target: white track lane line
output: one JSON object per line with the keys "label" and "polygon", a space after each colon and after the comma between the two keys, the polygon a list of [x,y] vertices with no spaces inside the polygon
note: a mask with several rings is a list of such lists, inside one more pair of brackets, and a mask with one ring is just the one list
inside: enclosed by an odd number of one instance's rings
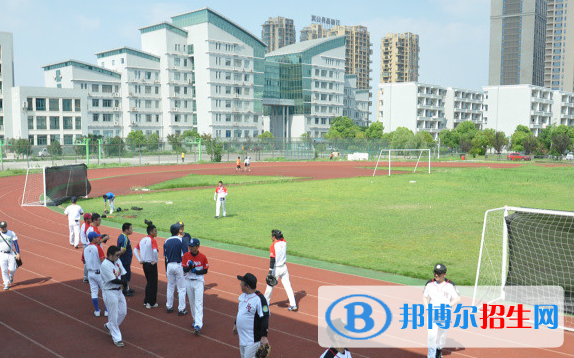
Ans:
{"label": "white track lane line", "polygon": [[47,347],[36,341],[30,337],[4,323],[4,322],[0,321],[0,325],[4,326],[10,330],[26,339],[36,345],[47,351],[53,355],[60,358],[65,358],[65,357],[53,351]]}

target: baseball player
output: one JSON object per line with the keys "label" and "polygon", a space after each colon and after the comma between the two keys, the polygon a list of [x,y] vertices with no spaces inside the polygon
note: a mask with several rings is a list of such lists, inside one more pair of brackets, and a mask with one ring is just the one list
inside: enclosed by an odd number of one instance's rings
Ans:
{"label": "baseball player", "polygon": [[[280,230],[272,230],[272,238],[273,242],[270,248],[270,266],[268,275],[271,275],[280,278],[289,299],[289,304],[288,311],[297,311],[298,309],[290,282],[288,270],[286,266],[286,248],[287,244]],[[265,293],[265,297],[269,303],[273,289],[272,286],[267,285]]]}
{"label": "baseball player", "polygon": [[241,160],[239,156],[238,157],[236,163],[236,174],[237,172],[241,173]]}
{"label": "baseball player", "polygon": [[[103,292],[102,280],[100,274],[101,263],[105,258],[103,250],[99,244],[98,245],[101,235],[95,232],[92,232],[88,234],[89,245],[85,246],[83,252],[82,259],[88,271],[88,279],[90,286],[91,298],[95,309],[94,314],[97,318],[101,315],[100,308],[99,310],[98,295],[100,289]],[[104,316],[108,316],[107,308],[105,309]]]}
{"label": "baseball player", "polygon": [[71,204],[65,209],[64,214],[68,217],[69,231],[69,237],[70,245],[75,246],[76,249],[78,249],[80,241],[80,220],[83,213],[84,213],[80,205],[76,204],[77,200],[76,196],[71,196]]}
{"label": "baseball player", "polygon": [[[91,225],[91,221],[92,217],[90,213],[86,213],[83,215],[84,221],[85,222],[81,225],[80,230],[80,238],[82,245],[83,249],[84,248],[89,245],[90,242],[87,238],[87,231]],[[83,282],[87,283],[88,282],[88,272],[84,261],[84,273]]]}
{"label": "baseball player", "polygon": [[95,232],[101,235],[101,237],[98,243],[102,248],[103,250],[103,243],[106,243],[110,237],[106,234],[101,234],[99,227],[101,224],[101,217],[98,213],[93,213],[92,216],[91,223],[86,232],[86,235],[89,235],[90,232]]}
{"label": "baseball player", "polygon": [[190,234],[185,232],[184,229],[184,223],[181,221],[178,222],[180,229],[178,236],[182,239],[182,244],[184,255],[187,251],[188,253],[188,246],[191,240],[192,239]]}
{"label": "baseball player", "polygon": [[171,225],[170,230],[172,236],[167,239],[164,243],[164,255],[166,262],[166,273],[168,281],[167,286],[167,299],[166,303],[167,313],[173,313],[174,290],[177,285],[179,303],[178,308],[178,315],[180,316],[187,315],[185,298],[186,294],[186,286],[184,276],[183,268],[181,264],[183,253],[183,245],[182,240],[179,236],[180,227],[178,223]]}
{"label": "baseball player", "polygon": [[109,213],[112,214],[115,209],[114,203],[115,197],[115,195],[111,192],[109,192],[105,194],[101,197],[104,199],[104,213],[106,210],[107,204],[109,201],[109,209],[110,207]]}
{"label": "baseball player", "polygon": [[2,275],[4,290],[8,290],[11,283],[13,283],[14,278],[17,267],[16,260],[20,258],[20,253],[17,235],[12,231],[7,229],[7,223],[3,220],[0,224],[0,267]]}
{"label": "baseball player", "polygon": [[130,223],[124,223],[122,226],[122,233],[118,238],[117,242],[117,246],[120,247],[121,253],[120,260],[126,271],[126,275],[121,277],[128,282],[123,292],[125,296],[134,296],[134,290],[129,288],[129,283],[131,279],[131,264],[133,255],[131,243],[129,236],[133,233],[132,224]]}
{"label": "baseball player", "polygon": [[214,199],[216,202],[216,214],[215,219],[219,218],[220,212],[220,206],[222,206],[223,212],[223,217],[226,217],[226,207],[225,209],[226,196],[228,195],[228,191],[227,190],[223,185],[222,181],[219,181],[217,186],[215,190]]}
{"label": "baseball player", "polygon": [[121,276],[127,274],[119,259],[120,255],[120,248],[116,246],[110,246],[107,251],[107,257],[102,263],[100,270],[103,284],[103,295],[104,301],[109,311],[108,322],[104,324],[104,328],[111,334],[114,344],[119,347],[123,347],[124,345],[119,327],[123,321],[127,313],[127,306],[125,297],[121,292],[123,284],[124,288],[127,284],[126,280],[121,280]]}
{"label": "baseball player", "polygon": [[349,351],[345,348],[334,348],[332,347],[328,349],[319,357],[322,358],[352,358],[350,351]]}
{"label": "baseball player", "polygon": [[267,337],[269,320],[269,308],[266,299],[260,292],[256,290],[257,279],[252,273],[248,273],[243,276],[238,275],[237,278],[241,281],[240,285],[242,293],[239,297],[239,303],[237,316],[233,328],[233,333],[239,335],[239,343],[241,358],[255,358],[255,354],[260,345],[270,344]]}
{"label": "baseball player", "polygon": [[145,290],[144,305],[147,309],[155,308],[158,307],[157,300],[158,278],[158,270],[157,266],[158,258],[158,246],[155,237],[157,237],[157,229],[155,225],[149,225],[147,228],[147,232],[148,236],[144,237],[138,244],[134,250],[134,254],[139,263],[143,265],[144,274],[147,282]]}
{"label": "baseball player", "polygon": [[204,276],[208,271],[209,266],[207,258],[204,254],[199,252],[200,242],[196,237],[189,241],[189,251],[185,253],[182,260],[182,264],[185,274],[186,288],[186,292],[189,300],[191,313],[194,321],[193,324],[194,334],[199,336],[202,326],[203,328],[203,299],[204,285],[205,281]]}
{"label": "baseball player", "polygon": [[[461,300],[460,296],[456,289],[454,283],[446,278],[447,268],[442,264],[437,264],[434,268],[434,279],[427,281],[423,293],[423,300],[425,307],[432,303],[433,309],[439,309],[442,303],[452,307],[456,306]],[[442,350],[446,341],[447,329],[442,328],[444,322],[437,320],[433,320],[432,328],[428,328],[428,358],[442,358]]]}
{"label": "baseball player", "polygon": [[244,171],[251,171],[250,166],[250,156],[249,156],[245,158],[244,163]]}

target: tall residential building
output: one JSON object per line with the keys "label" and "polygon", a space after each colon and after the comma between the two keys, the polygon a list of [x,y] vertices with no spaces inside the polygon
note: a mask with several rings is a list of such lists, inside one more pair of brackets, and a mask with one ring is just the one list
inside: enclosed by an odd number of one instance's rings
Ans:
{"label": "tall residential building", "polygon": [[267,45],[266,52],[271,52],[288,45],[296,43],[296,33],[293,20],[282,17],[278,17],[272,18],[270,17],[262,26],[262,41]]}
{"label": "tall residential building", "polygon": [[547,0],[491,0],[490,44],[489,65],[489,85],[494,86],[499,85],[532,84],[538,86],[544,85]]}
{"label": "tall residential building", "polygon": [[12,122],[6,119],[11,118],[11,91],[15,84],[14,81],[14,65],[13,42],[13,37],[12,33],[0,32],[0,139],[3,139],[7,137],[6,133],[12,133]]}
{"label": "tall residential building", "polygon": [[370,90],[370,74],[371,70],[370,66],[371,62],[370,56],[372,52],[370,40],[370,34],[366,27],[358,25],[356,26],[345,26],[341,25],[330,27],[324,27],[319,24],[313,24],[301,30],[301,41],[319,38],[339,36],[346,36],[346,63],[345,68],[346,74],[357,74],[357,83],[358,89],[366,89]]}
{"label": "tall residential building", "polygon": [[[567,16],[569,5],[567,1],[561,0],[548,0],[547,7],[546,40],[545,71],[544,86],[553,90],[574,91],[574,35],[566,33],[568,29],[574,29],[574,16]],[[574,7],[570,3],[570,10],[574,12]]]}
{"label": "tall residential building", "polygon": [[409,33],[388,33],[381,41],[381,58],[380,83],[403,82],[414,82],[418,81],[419,73],[419,55],[420,51],[419,42],[419,35]]}

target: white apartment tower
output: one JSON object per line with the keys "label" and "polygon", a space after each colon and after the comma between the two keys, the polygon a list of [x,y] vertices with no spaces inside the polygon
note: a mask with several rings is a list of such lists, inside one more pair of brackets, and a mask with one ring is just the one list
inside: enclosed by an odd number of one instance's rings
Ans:
{"label": "white apartment tower", "polygon": [[12,121],[7,119],[11,117],[10,113],[12,106],[11,91],[15,84],[14,81],[14,64],[13,41],[12,33],[0,32],[0,139],[3,139],[11,135],[5,135],[12,133]]}

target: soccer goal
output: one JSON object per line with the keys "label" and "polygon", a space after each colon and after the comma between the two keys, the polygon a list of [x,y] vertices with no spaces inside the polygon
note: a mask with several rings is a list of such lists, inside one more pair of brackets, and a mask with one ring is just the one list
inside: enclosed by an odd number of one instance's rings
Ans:
{"label": "soccer goal", "polygon": [[83,164],[37,168],[28,168],[27,170],[21,206],[36,206],[59,205],[68,200],[73,196],[80,197],[87,197],[91,190],[91,185],[88,180],[87,175],[87,166]]}
{"label": "soccer goal", "polygon": [[[415,174],[418,168],[419,168],[419,164],[427,166],[428,165],[428,172],[430,175],[431,169],[431,153],[430,149],[382,149],[379,154],[373,176],[375,176],[380,162],[382,157],[384,158],[385,153],[388,157],[388,175],[391,176],[391,172],[393,160],[393,152],[394,156],[395,163],[400,160],[403,161],[407,158],[413,159],[417,159],[413,172]],[[428,163],[427,163],[423,163],[427,161],[428,159]],[[420,164],[422,160],[423,164]]]}
{"label": "soccer goal", "polygon": [[[506,300],[527,304],[542,301],[551,295],[543,286],[561,286],[564,291],[564,305],[562,314],[564,315],[564,329],[574,330],[574,212],[569,212],[513,207],[509,206],[486,211],[484,221],[473,300],[473,305]],[[533,286],[526,296],[512,297],[509,288],[517,286]]]}

